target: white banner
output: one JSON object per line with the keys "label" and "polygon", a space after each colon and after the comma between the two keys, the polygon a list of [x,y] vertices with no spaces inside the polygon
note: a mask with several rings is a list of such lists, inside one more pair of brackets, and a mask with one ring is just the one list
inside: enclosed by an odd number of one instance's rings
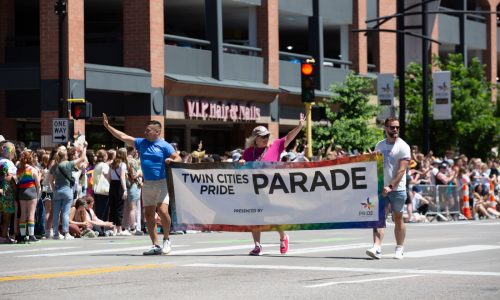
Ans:
{"label": "white banner", "polygon": [[377,77],[377,93],[379,104],[379,105],[384,106],[393,106],[394,104],[394,74],[378,74]]}
{"label": "white banner", "polygon": [[379,199],[378,168],[381,173],[382,155],[373,154],[344,159],[342,164],[337,164],[341,161],[326,161],[311,163],[271,163],[253,162],[242,165],[235,163],[203,164],[173,164],[169,171],[169,182],[170,194],[175,203],[175,212],[174,223],[175,227],[200,227],[228,231],[247,231],[257,227],[261,230],[289,229],[316,229],[358,227],[384,227],[383,207],[379,206]]}
{"label": "white banner", "polygon": [[451,120],[452,116],[451,111],[451,75],[450,71],[441,71],[437,72],[433,72],[433,120]]}

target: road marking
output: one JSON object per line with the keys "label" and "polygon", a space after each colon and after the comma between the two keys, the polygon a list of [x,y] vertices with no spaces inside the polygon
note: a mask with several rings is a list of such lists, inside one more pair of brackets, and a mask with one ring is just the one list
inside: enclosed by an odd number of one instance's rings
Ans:
{"label": "road marking", "polygon": [[[174,255],[184,254],[203,253],[225,251],[237,250],[246,249],[250,250],[252,249],[252,245],[239,245],[237,246],[216,247],[210,248],[193,249],[187,250],[181,250],[179,251],[173,250],[171,255],[176,256]],[[263,244],[264,248],[271,247],[277,247],[280,245],[274,244]]]}
{"label": "road marking", "polygon": [[53,247],[51,248],[47,248],[29,249],[22,249],[5,251],[1,251],[0,254],[0,255],[7,254],[18,253],[33,252],[52,251],[63,250],[81,248],[79,247]]}
{"label": "road marking", "polygon": [[56,278],[67,277],[84,276],[101,274],[125,271],[138,270],[150,269],[161,268],[171,268],[175,265],[163,264],[145,264],[147,265],[125,266],[108,267],[102,268],[84,269],[80,270],[63,272],[56,273],[34,274],[26,275],[12,276],[0,277],[0,282],[25,280],[44,279]]}
{"label": "road marking", "polygon": [[368,248],[372,246],[372,244],[368,243],[363,243],[361,244],[350,244],[344,245],[326,246],[309,248],[297,249],[293,249],[289,250],[287,254],[293,255],[294,254],[314,253],[319,252],[335,251],[362,248]]}
{"label": "road marking", "polygon": [[117,252],[128,251],[145,250],[150,248],[146,246],[142,246],[140,247],[118,248],[109,249],[89,250],[85,251],[65,252],[50,253],[38,254],[27,255],[17,256],[18,257],[24,258],[29,257],[54,257],[63,256],[84,255],[93,254],[108,253]]}
{"label": "road marking", "polygon": [[455,254],[462,253],[481,251],[488,250],[493,250],[500,249],[500,246],[486,245],[468,245],[466,246],[456,247],[442,248],[426,250],[417,251],[405,252],[404,256],[412,258],[418,258],[434,256],[438,256]]}
{"label": "road marking", "polygon": [[386,280],[401,279],[405,278],[418,277],[423,275],[405,275],[403,276],[396,276],[392,277],[376,278],[369,279],[350,281],[346,281],[330,282],[319,284],[307,286],[304,287],[308,288],[315,288],[328,286],[342,284],[363,283],[365,282],[380,281]]}
{"label": "road marking", "polygon": [[476,276],[491,276],[500,277],[500,272],[490,272],[468,271],[436,270],[405,269],[394,269],[372,268],[356,268],[334,267],[323,267],[301,266],[289,266],[283,265],[279,266],[271,265],[248,265],[226,264],[205,264],[200,263],[196,264],[188,264],[183,266],[187,267],[210,268],[256,269],[283,270],[309,271],[348,272],[359,272],[364,273],[368,272],[375,273],[396,273],[407,274],[430,275],[443,275]]}

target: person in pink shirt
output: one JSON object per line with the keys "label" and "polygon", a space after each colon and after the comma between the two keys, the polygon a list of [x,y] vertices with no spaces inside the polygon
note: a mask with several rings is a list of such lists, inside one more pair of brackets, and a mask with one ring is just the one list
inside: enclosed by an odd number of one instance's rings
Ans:
{"label": "person in pink shirt", "polygon": [[[280,162],[280,155],[287,146],[293,141],[304,125],[304,114],[300,113],[299,122],[298,126],[293,129],[284,137],[275,140],[271,142],[270,139],[270,133],[266,127],[262,126],[258,126],[253,129],[252,134],[246,141],[246,148],[243,153],[242,159],[240,159],[240,162],[251,161],[276,162]],[[252,234],[255,245],[254,249],[248,255],[256,256],[264,254],[260,241],[261,235],[261,231],[252,231]],[[280,254],[286,254],[289,247],[289,236],[283,231],[278,231],[280,236]]]}

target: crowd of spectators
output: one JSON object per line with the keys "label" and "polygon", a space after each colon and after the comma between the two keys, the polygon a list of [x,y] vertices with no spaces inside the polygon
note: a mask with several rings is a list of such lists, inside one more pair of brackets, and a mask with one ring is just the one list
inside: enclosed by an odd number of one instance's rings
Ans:
{"label": "crowd of spectators", "polygon": [[[141,205],[141,195],[142,177],[139,158],[134,148],[87,150],[85,141],[77,140],[74,144],[62,146],[49,150],[29,150],[20,142],[5,141],[2,136],[0,140],[0,210],[1,226],[0,243],[27,243],[36,242],[41,238],[56,239],[91,238],[118,235],[124,236],[142,235],[146,232]],[[416,146],[412,146],[412,155],[407,174],[408,184],[407,222],[427,221],[426,215],[440,204],[443,211],[454,205],[463,212],[463,196],[468,195],[472,219],[489,218],[500,218],[499,193],[500,187],[498,158],[487,159],[484,163],[480,158],[470,158],[448,149],[441,158],[431,153],[422,154]],[[207,154],[201,141],[191,153],[178,149],[177,144],[171,143],[179,153],[185,163],[211,163],[240,161],[243,152],[240,148],[220,154]],[[310,161],[306,156],[307,146],[299,142],[284,151],[280,157],[282,162]],[[359,153],[347,153],[332,141],[328,149],[320,149],[310,160],[314,161],[335,159]],[[452,189],[435,189],[433,194],[427,192],[433,187],[447,187]]]}

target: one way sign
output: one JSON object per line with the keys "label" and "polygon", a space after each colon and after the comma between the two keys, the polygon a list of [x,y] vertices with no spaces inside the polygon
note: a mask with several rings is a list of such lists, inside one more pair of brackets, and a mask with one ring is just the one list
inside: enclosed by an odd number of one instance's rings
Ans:
{"label": "one way sign", "polygon": [[60,143],[64,143],[68,142],[69,139],[73,133],[73,128],[72,123],[73,122],[68,119],[53,119],[52,126],[52,142],[57,144]]}

